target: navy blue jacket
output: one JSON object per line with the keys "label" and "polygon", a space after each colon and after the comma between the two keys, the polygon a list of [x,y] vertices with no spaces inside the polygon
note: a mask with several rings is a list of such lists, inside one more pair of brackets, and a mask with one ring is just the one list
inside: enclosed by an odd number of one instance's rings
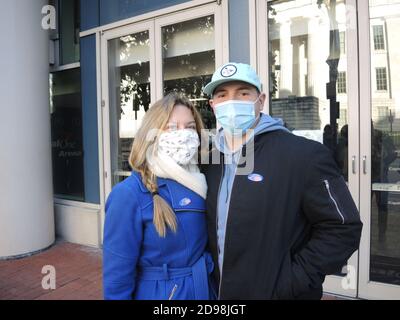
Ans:
{"label": "navy blue jacket", "polygon": [[153,224],[153,203],[152,196],[142,182],[140,174],[136,172],[132,172],[131,176],[115,186],[107,199],[104,231],[103,254],[103,286],[105,299],[142,299],[151,300],[200,299],[205,300],[215,298],[214,290],[209,283],[209,276],[213,269],[213,264],[210,254],[206,252],[207,234],[205,211],[205,201],[197,194],[173,180],[158,178],[158,186],[160,195],[167,201],[176,213],[178,226],[175,234],[169,228],[165,238],[159,236]]}
{"label": "navy blue jacket", "polygon": [[[217,262],[214,274],[220,299],[320,299],[322,295],[322,284],[326,275],[340,272],[353,252],[358,250],[362,226],[358,211],[345,182],[329,150],[322,144],[280,130],[259,134],[254,139],[254,149],[248,148],[247,152],[254,153],[254,170],[247,175],[236,175],[232,187],[227,221],[223,263],[221,277]],[[217,227],[217,200],[221,179],[224,173],[223,156],[218,150],[214,149],[215,154],[210,159],[221,159],[220,163],[207,165],[202,167],[208,182],[207,214],[209,237],[209,245],[214,261],[218,262]],[[242,166],[248,166],[242,153]]]}

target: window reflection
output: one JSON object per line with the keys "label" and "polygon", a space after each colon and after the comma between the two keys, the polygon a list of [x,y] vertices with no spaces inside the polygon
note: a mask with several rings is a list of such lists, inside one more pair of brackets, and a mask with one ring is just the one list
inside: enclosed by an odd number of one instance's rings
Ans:
{"label": "window reflection", "polygon": [[268,28],[270,112],[272,116],[282,118],[287,126],[294,134],[318,141],[326,146],[331,152],[346,181],[348,181],[348,126],[347,117],[348,101],[346,76],[347,72],[346,1],[342,0],[333,0],[285,1],[267,1]]}
{"label": "window reflection", "polygon": [[348,104],[346,75],[347,71],[346,44],[346,2],[342,0],[329,0],[325,1],[312,0],[308,1],[272,1],[268,2],[269,57],[270,111],[273,116],[283,118],[287,127],[295,133],[320,142],[326,145],[332,152],[346,180],[348,176],[348,145],[347,108]]}
{"label": "window reflection", "polygon": [[80,38],[79,34],[80,30],[80,0],[59,0],[60,13],[60,17],[63,17],[60,20],[59,31],[60,29],[60,58],[61,64],[68,64],[80,61],[80,45],[79,47]]}
{"label": "window reflection", "polygon": [[137,131],[141,124],[142,119],[149,107],[150,103],[150,54],[149,31],[145,31],[125,36],[109,41],[109,81],[111,140],[111,160],[114,184],[119,182],[121,178],[127,176],[131,170],[128,161],[131,145]]}
{"label": "window reflection", "polygon": [[83,153],[82,126],[81,94],[80,81],[80,69],[78,68],[54,73],[50,74],[50,97],[51,127],[52,147],[53,181],[54,192],[57,197],[73,200],[84,201]]}
{"label": "window reflection", "polygon": [[371,243],[370,280],[387,283],[400,285],[400,160],[399,156],[400,148],[400,81],[399,74],[400,48],[398,40],[398,31],[400,27],[400,0],[391,1],[381,0],[369,0],[370,12],[371,56],[372,117],[371,134],[371,164],[372,168],[371,177],[372,190],[371,195]]}
{"label": "window reflection", "polygon": [[173,91],[181,92],[191,99],[199,110],[202,115],[206,128],[215,128],[215,120],[211,108],[208,104],[208,99],[201,90],[210,81],[215,68],[214,24],[214,16],[208,16],[167,26],[162,28],[163,68],[164,94]]}

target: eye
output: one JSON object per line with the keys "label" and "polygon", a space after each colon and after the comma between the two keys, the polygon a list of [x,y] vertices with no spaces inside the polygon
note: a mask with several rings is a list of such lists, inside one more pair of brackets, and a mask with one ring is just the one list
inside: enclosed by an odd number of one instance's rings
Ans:
{"label": "eye", "polygon": [[177,125],[175,124],[167,124],[166,129],[170,131],[177,130]]}

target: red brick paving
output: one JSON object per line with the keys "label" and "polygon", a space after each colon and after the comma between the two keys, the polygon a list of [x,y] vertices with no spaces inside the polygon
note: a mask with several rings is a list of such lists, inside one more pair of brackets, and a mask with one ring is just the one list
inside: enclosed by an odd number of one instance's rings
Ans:
{"label": "red brick paving", "polygon": [[[103,296],[102,291],[102,254],[101,249],[93,248],[60,241],[49,249],[33,256],[16,260],[0,261],[0,300],[102,300]],[[41,273],[42,269],[46,265],[51,265],[55,267],[56,273],[56,290],[46,290],[42,288],[42,280],[45,275]],[[332,300],[341,299],[330,295],[325,295],[322,300]]]}
{"label": "red brick paving", "polygon": [[[83,246],[65,242],[58,242],[49,249],[33,256],[15,260],[0,261],[0,300],[101,300],[103,296],[102,293],[102,253],[100,249]],[[56,290],[46,290],[42,288],[42,279],[47,275],[41,273],[42,269],[46,265],[50,265],[55,267],[56,273]]]}

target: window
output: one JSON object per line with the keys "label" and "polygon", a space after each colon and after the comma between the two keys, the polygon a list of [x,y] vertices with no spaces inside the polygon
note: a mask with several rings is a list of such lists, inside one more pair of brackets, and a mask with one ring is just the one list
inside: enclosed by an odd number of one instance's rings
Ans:
{"label": "window", "polygon": [[383,29],[383,25],[374,25],[373,28],[374,50],[383,50],[385,49],[384,34]]}
{"label": "window", "polygon": [[120,182],[126,176],[126,172],[130,172],[129,157],[131,145],[144,116],[149,107],[151,98],[150,73],[150,40],[149,31],[146,30],[109,40],[108,43],[109,87],[110,109],[111,141],[112,167],[114,184]]}
{"label": "window", "polygon": [[346,43],[345,32],[340,32],[339,34],[340,40],[339,38],[340,42],[340,52],[341,54],[345,54],[346,52]]}
{"label": "window", "polygon": [[389,116],[389,108],[386,106],[378,106],[377,109],[378,113],[378,117],[382,119],[383,119]]}
{"label": "window", "polygon": [[212,111],[208,103],[208,98],[203,94],[202,89],[211,79],[215,66],[214,15],[203,17],[162,27],[162,50],[163,86],[164,94],[173,91],[178,91],[183,93],[191,99],[201,114],[206,128],[215,128],[215,119]]}
{"label": "window", "polygon": [[[259,56],[268,57],[269,66],[263,65],[264,57],[261,61],[261,70],[266,70],[265,74],[269,74],[269,112],[272,116],[283,119],[287,127],[295,134],[304,136],[318,141],[322,143],[337,155],[337,163],[345,179],[348,179],[348,157],[347,146],[348,122],[347,69],[346,58],[343,53],[346,52],[347,29],[345,24],[340,25],[340,32],[331,32],[327,27],[338,21],[346,21],[346,2],[336,1],[336,21],[332,21],[334,15],[326,15],[320,8],[324,7],[332,12],[333,7],[327,6],[327,2],[322,3],[317,0],[299,1],[265,1],[266,11],[261,4],[260,8],[266,13],[264,23],[268,23],[268,33],[264,35],[262,30],[265,26],[259,25],[260,34],[266,39],[267,45],[263,47],[263,40],[260,36]],[[308,18],[307,12],[319,13]],[[341,72],[337,73],[338,66]]]}
{"label": "window", "polygon": [[376,82],[377,90],[380,91],[387,91],[387,73],[386,68],[376,68]]}
{"label": "window", "polygon": [[52,60],[55,66],[72,64],[80,61],[80,48],[79,44],[80,40],[80,0],[53,0],[48,3],[55,6],[57,11],[57,29],[51,32],[50,33],[50,39],[55,43],[55,55]]}
{"label": "window", "polygon": [[52,151],[53,187],[55,197],[70,200],[85,201],[84,190],[83,141],[82,126],[81,83],[81,77],[79,63],[80,58],[79,47],[79,37],[80,23],[79,12],[80,0],[54,0],[49,2],[57,8],[57,30],[49,34],[50,39],[54,41],[56,55],[51,62],[53,64],[49,78],[50,84],[51,141]]}
{"label": "window", "polygon": [[76,68],[63,71],[55,72],[50,74],[50,100],[52,152],[53,176],[53,181],[54,193],[57,197],[72,200],[84,201],[83,154],[82,122],[81,103],[80,69]]}
{"label": "window", "polygon": [[340,72],[338,73],[337,84],[337,90],[338,94],[343,94],[347,93],[346,75],[346,72]]}
{"label": "window", "polygon": [[[361,293],[373,299],[379,295],[385,299],[395,299],[400,296],[399,286],[400,282],[400,236],[399,202],[398,202],[400,194],[397,188],[400,182],[400,139],[399,116],[398,110],[399,100],[397,96],[400,91],[400,82],[398,81],[400,52],[399,32],[400,12],[400,0],[380,1],[370,0],[364,2],[369,3],[369,22],[371,30],[371,51],[359,53],[369,55],[371,63],[376,69],[371,72],[370,84],[376,83],[376,90],[371,91],[371,104],[372,126],[370,134],[370,159],[371,166],[370,173],[370,200],[369,225],[364,226],[368,239],[366,249],[360,261],[369,261],[369,263],[360,263],[360,270],[364,281],[363,290],[369,293],[375,290],[375,281],[378,294]],[[383,284],[392,284],[391,289],[397,287],[393,293],[385,292]],[[384,54],[380,54],[375,50],[385,50]],[[377,19],[381,20],[381,25],[376,25]],[[389,59],[391,64],[386,64]]]}

